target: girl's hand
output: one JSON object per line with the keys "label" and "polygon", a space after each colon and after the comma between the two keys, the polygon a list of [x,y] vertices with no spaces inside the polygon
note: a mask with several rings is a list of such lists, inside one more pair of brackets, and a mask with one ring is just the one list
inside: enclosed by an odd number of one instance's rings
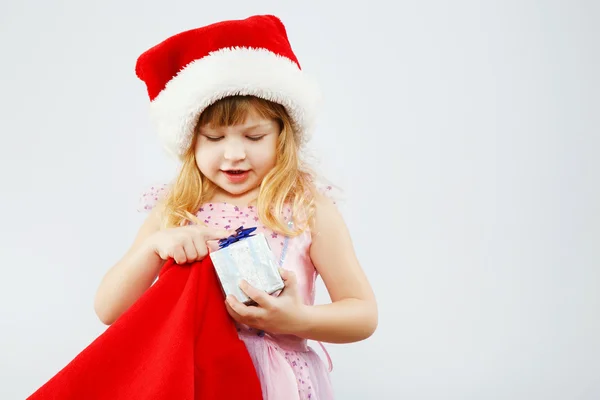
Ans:
{"label": "girl's hand", "polygon": [[202,260],[209,252],[206,241],[225,238],[234,233],[234,231],[230,231],[211,228],[199,225],[189,225],[157,231],[148,238],[148,243],[154,251],[161,259],[166,260],[172,257],[178,265]]}
{"label": "girl's hand", "polygon": [[298,334],[305,329],[308,321],[309,306],[304,304],[298,292],[296,275],[291,271],[280,269],[280,273],[284,281],[285,287],[278,297],[272,296],[263,291],[250,286],[246,281],[241,282],[240,288],[259,306],[247,306],[236,299],[234,295],[229,295],[226,300],[226,306],[230,315],[238,322],[257,329],[273,333]]}

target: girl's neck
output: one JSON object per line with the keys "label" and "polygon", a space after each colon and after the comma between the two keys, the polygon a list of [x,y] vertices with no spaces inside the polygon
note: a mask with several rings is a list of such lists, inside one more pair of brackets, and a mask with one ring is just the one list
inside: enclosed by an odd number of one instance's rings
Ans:
{"label": "girl's neck", "polygon": [[240,195],[233,195],[229,193],[222,190],[217,190],[208,203],[225,203],[240,207],[246,207],[252,205],[256,205],[256,201],[258,196],[258,190],[254,190],[244,193]]}

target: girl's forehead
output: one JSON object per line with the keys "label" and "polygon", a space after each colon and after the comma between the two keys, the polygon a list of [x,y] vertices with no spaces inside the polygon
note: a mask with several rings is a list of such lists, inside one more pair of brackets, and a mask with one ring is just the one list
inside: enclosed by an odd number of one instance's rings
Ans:
{"label": "girl's forehead", "polygon": [[237,124],[233,124],[228,126],[216,126],[212,124],[207,124],[200,127],[200,131],[216,131],[220,132],[247,131],[258,129],[262,129],[267,128],[276,127],[277,125],[276,121],[271,119],[266,118],[256,115],[248,115],[246,119],[242,122]]}

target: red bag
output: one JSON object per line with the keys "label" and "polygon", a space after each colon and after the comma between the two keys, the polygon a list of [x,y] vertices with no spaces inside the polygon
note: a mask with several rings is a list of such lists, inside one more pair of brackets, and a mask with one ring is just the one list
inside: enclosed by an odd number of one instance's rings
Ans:
{"label": "red bag", "polygon": [[222,292],[210,258],[206,257],[203,261],[180,267],[170,259],[160,271],[158,281],[112,325],[57,374],[28,398],[32,400],[55,399],[91,400],[98,399],[207,400],[243,398],[247,400],[262,400],[260,383],[250,357],[243,342],[239,338],[233,321],[227,313]]}

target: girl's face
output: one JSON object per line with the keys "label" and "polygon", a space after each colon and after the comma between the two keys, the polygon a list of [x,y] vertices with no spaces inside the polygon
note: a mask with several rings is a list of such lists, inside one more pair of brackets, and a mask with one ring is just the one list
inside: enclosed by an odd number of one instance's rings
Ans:
{"label": "girl's face", "polygon": [[199,127],[195,150],[196,163],[202,174],[222,190],[218,195],[227,198],[238,198],[243,197],[247,200],[253,200],[258,194],[260,184],[268,172],[275,166],[278,137],[280,133],[280,127],[277,121],[261,117],[255,111],[250,110],[245,121],[238,125],[218,127],[214,127],[207,125]]}

